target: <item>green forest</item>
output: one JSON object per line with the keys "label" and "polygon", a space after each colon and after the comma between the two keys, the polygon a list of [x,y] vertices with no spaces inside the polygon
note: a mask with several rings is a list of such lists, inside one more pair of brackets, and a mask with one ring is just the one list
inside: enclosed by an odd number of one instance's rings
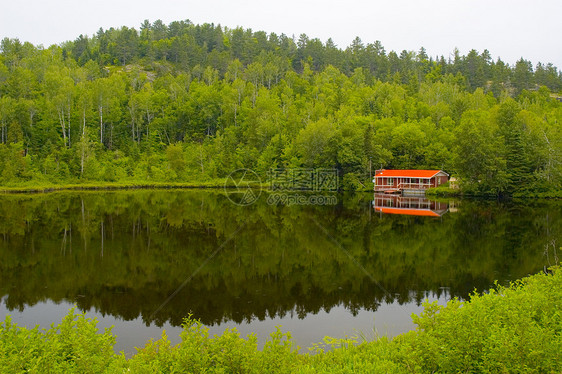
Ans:
{"label": "green forest", "polygon": [[343,190],[368,189],[371,172],[379,168],[442,169],[458,179],[463,191],[498,195],[559,193],[562,187],[562,75],[553,64],[533,63],[522,58],[513,65],[491,57],[491,52],[471,50],[466,56],[455,50],[450,57],[430,57],[422,46],[418,51],[387,52],[379,41],[366,44],[357,37],[346,49],[302,34],[298,38],[240,28],[231,29],[212,24],[197,25],[185,20],[168,24],[146,21],[138,28],[112,28],[46,48],[6,37],[0,44],[0,186],[129,182],[201,183],[222,180],[237,168],[249,168],[264,176],[272,169],[301,168],[337,168]]}

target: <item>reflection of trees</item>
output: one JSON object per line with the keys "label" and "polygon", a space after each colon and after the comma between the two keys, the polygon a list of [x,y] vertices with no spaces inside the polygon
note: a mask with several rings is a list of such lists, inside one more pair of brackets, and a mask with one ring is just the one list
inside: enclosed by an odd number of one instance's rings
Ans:
{"label": "reflection of trees", "polygon": [[[72,193],[30,196],[1,196],[0,201],[0,295],[5,296],[8,309],[21,308],[45,299],[76,302],[81,309],[94,308],[127,319],[141,317],[148,323],[153,312],[243,223],[243,229],[154,317],[157,323],[168,321],[178,325],[189,311],[208,325],[226,320],[240,321],[296,313],[299,317],[344,304],[352,312],[361,308],[376,309],[379,303],[421,301],[426,292],[441,293],[444,286],[452,296],[466,297],[474,288],[485,289],[496,279],[503,280],[517,278],[542,268],[545,239],[561,241],[561,203],[555,202],[524,206],[506,206],[496,203],[463,203],[459,213],[446,215],[438,220],[419,217],[369,215],[369,201],[346,201],[336,207],[271,207],[262,201],[250,207],[233,206],[222,194],[205,191],[163,192],[159,190],[109,193]],[[326,230],[366,269],[368,276],[360,269],[325,234]]]}

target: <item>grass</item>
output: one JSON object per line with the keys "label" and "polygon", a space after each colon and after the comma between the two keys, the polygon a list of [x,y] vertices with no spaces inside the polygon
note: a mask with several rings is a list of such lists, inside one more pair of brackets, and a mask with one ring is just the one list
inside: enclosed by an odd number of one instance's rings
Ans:
{"label": "grass", "polygon": [[324,339],[330,350],[316,348],[312,354],[300,354],[289,333],[274,331],[262,350],[258,350],[256,336],[252,334],[243,339],[236,330],[227,330],[220,336],[209,336],[208,328],[192,318],[185,318],[180,344],[173,347],[165,334],[158,340],[150,342],[129,359],[113,353],[115,338],[109,330],[98,332],[95,321],[71,310],[61,323],[46,330],[30,329],[13,324],[9,316],[0,325],[0,373],[42,372],[91,373],[181,373],[185,372],[204,373],[326,373],[382,372],[387,373],[455,373],[459,372],[482,373],[559,373],[562,366],[562,272],[556,267],[550,275],[542,273],[527,277],[506,287],[498,286],[483,295],[473,294],[469,301],[452,300],[445,306],[427,302],[420,316],[412,316],[418,329],[391,339],[381,338],[374,341],[358,343],[358,339]]}
{"label": "grass", "polygon": [[[0,185],[0,193],[40,193],[58,191],[93,190],[143,189],[173,189],[214,188],[235,188],[237,187],[231,178],[218,178],[198,181],[167,182],[137,180],[132,180],[116,182],[98,181],[72,182],[67,183],[37,182],[21,182],[13,184],[4,185]],[[267,185],[255,182],[250,184],[251,188],[262,188]],[[240,185],[243,188],[247,185]]]}
{"label": "grass", "polygon": [[0,193],[36,193],[58,191],[87,190],[104,190],[127,189],[170,189],[193,188],[225,188],[226,179],[214,179],[214,180],[191,182],[156,182],[138,181],[116,182],[91,182],[77,183],[55,184],[51,183],[29,184],[23,184],[8,186],[0,186]]}

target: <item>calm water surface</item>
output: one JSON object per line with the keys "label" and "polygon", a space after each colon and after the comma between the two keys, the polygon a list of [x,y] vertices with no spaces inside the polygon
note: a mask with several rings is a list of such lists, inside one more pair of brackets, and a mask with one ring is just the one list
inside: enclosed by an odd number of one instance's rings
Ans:
{"label": "calm water surface", "polygon": [[158,338],[164,328],[172,341],[177,344],[183,318],[191,313],[218,334],[228,327],[235,327],[244,335],[256,331],[261,344],[277,325],[291,333],[299,346],[308,347],[329,335],[334,337],[395,335],[414,328],[410,315],[422,311],[421,302],[426,298],[443,304],[453,297],[466,298],[473,290],[484,291],[496,280],[503,283],[537,272],[556,261],[562,241],[562,201],[528,201],[524,203],[487,201],[431,201],[359,194],[351,196],[337,195],[336,205],[270,205],[266,195],[250,206],[235,205],[220,191],[142,191],[59,193],[42,195],[0,196],[0,319],[9,313],[19,325],[48,327],[52,323],[58,323],[73,305],[100,321],[98,327],[115,326],[113,331],[117,336],[116,350],[130,354],[151,338]]}

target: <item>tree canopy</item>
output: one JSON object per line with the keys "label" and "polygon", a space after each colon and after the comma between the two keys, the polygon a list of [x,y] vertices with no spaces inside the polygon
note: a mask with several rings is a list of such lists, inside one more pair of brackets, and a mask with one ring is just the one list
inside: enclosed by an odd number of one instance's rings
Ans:
{"label": "tree canopy", "polygon": [[96,34],[46,48],[6,37],[0,44],[0,185],[29,182],[136,181],[198,181],[224,177],[242,166],[263,173],[272,168],[305,167],[335,167],[345,179],[344,189],[368,180],[371,165],[389,168],[441,168],[458,177],[467,189],[502,194],[527,189],[546,191],[562,188],[562,74],[551,64],[540,63],[535,67],[522,58],[513,66],[491,58],[490,51],[471,51],[464,57],[455,49],[453,58],[429,57],[423,47],[418,51],[387,52],[379,41],[366,44],[357,37],[348,48],[340,49],[330,40],[324,43],[303,33],[297,38],[240,28],[231,29],[212,24],[196,25],[189,21],[165,23],[144,21],[139,30],[127,27],[100,29]]}

